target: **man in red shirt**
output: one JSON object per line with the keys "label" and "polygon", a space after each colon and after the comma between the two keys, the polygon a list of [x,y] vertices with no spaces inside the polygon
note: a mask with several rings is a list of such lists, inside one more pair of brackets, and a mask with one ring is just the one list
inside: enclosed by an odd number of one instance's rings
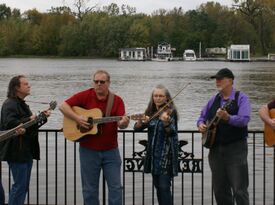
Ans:
{"label": "man in red shirt", "polygon": [[[109,195],[108,197],[109,205],[122,205],[122,199],[121,170],[121,159],[118,147],[117,136],[117,132],[118,128],[123,129],[127,128],[130,119],[125,114],[125,108],[123,100],[118,96],[114,94],[112,106],[110,112],[110,116],[123,116],[120,121],[101,124],[99,130],[101,131],[95,135],[88,135],[80,141],[79,154],[80,152],[80,161],[82,184],[82,190],[85,205],[99,205],[99,185],[100,171],[102,169],[108,185]],[[99,108],[104,114],[107,108],[108,99],[111,95],[109,90],[110,82],[110,74],[104,70],[97,70],[93,76],[93,83],[94,87],[80,92],[74,95],[62,103],[60,107],[61,112],[69,118],[75,121],[80,126],[89,129],[90,124],[88,122],[88,118],[84,116],[79,115],[72,110],[72,106],[78,106],[85,109]]]}

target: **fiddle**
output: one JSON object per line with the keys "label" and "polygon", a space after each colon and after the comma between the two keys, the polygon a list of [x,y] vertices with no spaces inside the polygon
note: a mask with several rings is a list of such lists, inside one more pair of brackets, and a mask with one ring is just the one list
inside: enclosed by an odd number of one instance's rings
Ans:
{"label": "fiddle", "polygon": [[188,83],[179,91],[178,92],[177,94],[166,103],[151,117],[150,117],[149,121],[150,121],[155,118],[159,116],[161,112],[162,113],[165,109],[166,110],[168,111],[170,108],[171,113],[169,114],[170,116],[172,112],[171,105],[171,104],[176,97],[189,85],[191,84],[190,82]]}
{"label": "fiddle", "polygon": [[136,125],[135,123],[135,128],[139,128],[143,125],[141,124],[148,124],[149,122],[157,117],[162,121],[165,128],[168,128],[171,122],[171,115],[173,111],[172,107],[171,106],[167,107],[168,106],[164,107],[163,107],[156,112],[151,118],[149,116],[145,115],[144,116],[142,119],[137,120]]}
{"label": "fiddle", "polygon": [[159,117],[159,118],[163,123],[165,127],[168,127],[171,122],[171,115],[173,111],[172,106],[167,106],[166,108],[161,111],[163,112],[160,112]]}
{"label": "fiddle", "polygon": [[155,118],[157,117],[161,120],[163,121],[167,121],[167,118],[170,118],[170,114],[171,115],[173,110],[172,105],[171,106],[172,101],[168,101],[170,102],[165,103],[159,110],[150,117],[148,121],[150,121]]}
{"label": "fiddle", "polygon": [[189,85],[192,83],[188,82],[181,90],[179,90],[177,94],[167,102],[155,113],[150,117],[148,116],[144,116],[146,117],[142,120],[138,120],[135,126],[140,127],[143,123],[147,124],[148,123],[152,120],[157,117],[164,122],[164,126],[166,126],[170,125],[171,115],[173,111],[172,103],[175,98]]}

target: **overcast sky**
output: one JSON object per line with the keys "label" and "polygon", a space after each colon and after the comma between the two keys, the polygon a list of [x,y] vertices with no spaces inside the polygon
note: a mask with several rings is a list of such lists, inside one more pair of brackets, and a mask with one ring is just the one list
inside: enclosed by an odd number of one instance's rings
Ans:
{"label": "overcast sky", "polygon": [[[136,8],[138,13],[145,13],[150,14],[154,11],[161,8],[168,10],[172,9],[175,7],[182,7],[183,11],[187,11],[192,9],[196,9],[200,4],[208,2],[205,0],[90,0],[87,5],[87,6],[91,7],[97,4],[99,8],[100,7],[108,5],[115,2],[119,6],[126,4]],[[35,8],[41,12],[45,12],[51,8],[51,7],[66,6],[73,8],[73,4],[75,0],[0,0],[1,5],[3,3],[12,8],[18,8],[23,12],[26,10]],[[233,1],[234,0],[215,0],[222,5],[231,6]]]}

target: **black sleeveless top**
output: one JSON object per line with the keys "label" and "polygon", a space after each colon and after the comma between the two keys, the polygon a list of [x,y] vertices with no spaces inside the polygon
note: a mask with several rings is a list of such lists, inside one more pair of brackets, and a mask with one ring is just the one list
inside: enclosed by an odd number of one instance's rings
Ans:
{"label": "black sleeveless top", "polygon": [[[245,140],[248,135],[248,131],[247,126],[243,127],[238,127],[228,124],[229,123],[223,120],[219,120],[221,121],[218,123],[216,135],[216,139],[214,144],[221,144],[223,145],[232,143],[239,140]],[[221,100],[221,95],[217,94],[213,103],[209,111],[207,116],[207,120],[210,120],[214,118],[218,109],[220,108]],[[238,104],[239,91],[236,91],[235,95],[235,99],[231,101],[230,106],[226,107],[227,112],[231,115],[235,115],[237,114],[239,109]]]}

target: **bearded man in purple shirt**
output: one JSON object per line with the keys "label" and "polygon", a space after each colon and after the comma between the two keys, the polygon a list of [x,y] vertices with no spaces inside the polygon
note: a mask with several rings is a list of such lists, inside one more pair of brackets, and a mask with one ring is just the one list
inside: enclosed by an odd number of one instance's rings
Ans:
{"label": "bearded man in purple shirt", "polygon": [[[222,68],[213,76],[210,77],[216,79],[216,86],[218,90],[218,94],[212,96],[202,110],[197,123],[198,128],[201,133],[204,133],[208,130],[207,123],[214,118],[220,119],[216,127],[215,140],[212,146],[210,147],[208,159],[212,174],[213,187],[216,201],[218,205],[232,205],[236,202],[237,205],[249,205],[249,199],[248,188],[249,182],[247,156],[248,150],[247,143],[248,131],[247,126],[250,119],[251,107],[248,96],[244,93],[240,91],[236,91],[233,87],[234,75],[228,68]],[[230,105],[225,109],[223,108],[225,104]]]}

